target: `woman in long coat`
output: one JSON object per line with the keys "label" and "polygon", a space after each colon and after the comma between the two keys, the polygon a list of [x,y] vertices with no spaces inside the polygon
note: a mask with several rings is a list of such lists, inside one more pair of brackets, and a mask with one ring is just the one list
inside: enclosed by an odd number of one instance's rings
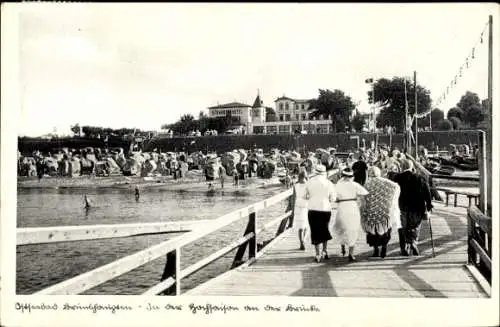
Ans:
{"label": "woman in long coat", "polygon": [[335,234],[337,235],[342,246],[341,250],[343,255],[345,255],[345,247],[349,246],[349,254],[348,258],[350,262],[355,261],[354,252],[354,247],[361,230],[361,220],[358,202],[364,196],[368,194],[367,189],[352,180],[354,175],[352,169],[347,168],[342,171],[342,177],[336,185],[336,193],[337,197],[336,201],[338,204],[334,227]]}

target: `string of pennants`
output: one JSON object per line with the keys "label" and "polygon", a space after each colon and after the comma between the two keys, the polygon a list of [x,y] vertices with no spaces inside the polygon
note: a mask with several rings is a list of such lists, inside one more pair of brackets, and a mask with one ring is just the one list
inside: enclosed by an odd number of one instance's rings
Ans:
{"label": "string of pennants", "polygon": [[[445,100],[447,96],[457,83],[459,79],[463,76],[463,71],[471,67],[471,62],[476,58],[475,54],[478,47],[485,42],[485,36],[486,32],[489,22],[486,23],[479,37],[469,53],[465,59],[464,63],[460,67],[457,73],[443,92],[436,101],[435,106],[436,108],[440,104]],[[431,108],[429,111],[415,115],[412,115],[420,119],[430,114],[433,109]]]}

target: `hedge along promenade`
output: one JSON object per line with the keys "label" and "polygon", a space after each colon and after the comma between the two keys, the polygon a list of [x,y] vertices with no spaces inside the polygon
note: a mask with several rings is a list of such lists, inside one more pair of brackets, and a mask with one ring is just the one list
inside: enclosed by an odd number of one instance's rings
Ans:
{"label": "hedge along promenade", "polygon": [[[362,139],[364,139],[368,148],[371,141],[375,141],[377,135],[373,133],[338,133],[336,134],[285,135],[228,135],[193,137],[176,137],[172,138],[164,137],[157,137],[148,142],[144,150],[150,151],[156,148],[161,151],[165,152],[172,151],[187,151],[191,152],[196,151],[210,151],[225,152],[240,148],[244,149],[261,148],[265,151],[275,148],[284,150],[295,149],[309,151],[313,151],[319,148],[324,148],[336,146],[338,151],[342,152],[350,150],[357,147],[357,141],[354,137],[359,136],[360,144]],[[475,145],[478,141],[478,132],[475,130],[465,130],[463,131],[443,131],[419,132],[418,137],[418,144],[431,149],[433,143],[441,149],[448,149],[450,144],[470,144]],[[392,145],[401,149],[403,144],[404,137],[403,134],[396,134],[392,136]],[[377,143],[389,145],[390,140],[390,136],[386,134],[379,134]]]}
{"label": "hedge along promenade", "polygon": [[[360,143],[364,137],[367,146],[377,138],[375,133],[339,133],[334,134],[287,135],[228,135],[193,137],[176,137],[172,138],[160,136],[145,142],[144,151],[151,151],[156,148],[161,152],[176,151],[207,151],[227,152],[238,148],[249,149],[254,147],[261,148],[265,151],[275,148],[282,149],[295,149],[309,151],[313,151],[319,148],[326,148],[335,145],[339,151],[347,151],[357,147],[357,140],[351,137],[359,136]],[[28,155],[37,150],[44,152],[51,152],[64,147],[78,149],[89,147],[105,148],[105,142],[101,139],[96,139],[77,137],[69,137],[49,140],[37,138],[18,138],[18,149],[23,154]],[[444,131],[418,132],[418,143],[430,149],[433,143],[441,149],[448,149],[450,144],[469,144],[469,141],[473,145],[477,143],[478,134],[476,130],[465,130],[461,131]],[[120,139],[109,139],[107,147],[122,147],[126,151],[131,142]],[[403,139],[403,134],[394,134],[392,138],[392,145],[402,149]],[[386,134],[379,134],[379,144],[389,144],[391,138]]]}

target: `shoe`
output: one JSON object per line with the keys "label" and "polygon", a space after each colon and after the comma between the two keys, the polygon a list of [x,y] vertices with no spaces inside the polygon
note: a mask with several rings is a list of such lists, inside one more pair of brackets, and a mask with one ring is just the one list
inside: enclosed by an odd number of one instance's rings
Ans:
{"label": "shoe", "polygon": [[420,254],[418,249],[416,245],[414,244],[411,245],[412,254],[416,256],[420,256],[418,255]]}
{"label": "shoe", "polygon": [[410,256],[410,252],[411,246],[408,244],[407,244],[402,252],[402,255],[405,256]]}
{"label": "shoe", "polygon": [[299,250],[304,251],[305,250],[305,246],[302,244],[301,243]]}
{"label": "shoe", "polygon": [[386,246],[382,246],[381,252],[380,255],[381,258],[385,258],[386,256],[387,250]]}
{"label": "shoe", "polygon": [[345,250],[345,246],[343,245],[341,245],[341,250],[342,256],[345,256],[346,252]]}
{"label": "shoe", "polygon": [[356,262],[356,258],[354,256],[350,255],[348,257],[348,261],[351,262]]}
{"label": "shoe", "polygon": [[321,261],[321,256],[315,256],[315,261],[316,263],[320,263]]}
{"label": "shoe", "polygon": [[379,257],[379,251],[378,247],[374,247],[374,251],[372,257]]}
{"label": "shoe", "polygon": [[323,251],[323,259],[328,260],[329,259],[328,254],[326,251]]}

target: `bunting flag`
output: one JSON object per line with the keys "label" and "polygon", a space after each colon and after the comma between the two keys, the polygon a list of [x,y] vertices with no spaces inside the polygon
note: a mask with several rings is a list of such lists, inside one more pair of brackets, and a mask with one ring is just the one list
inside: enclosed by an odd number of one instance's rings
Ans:
{"label": "bunting flag", "polygon": [[[463,70],[465,66],[465,69],[470,68],[472,60],[476,58],[476,49],[479,44],[483,44],[484,34],[486,33],[489,23],[489,21],[485,23],[485,24],[479,38],[473,46],[471,50],[470,55],[466,57],[464,63],[460,67],[458,72],[455,76],[451,81],[449,86],[447,86],[445,91],[439,96],[434,106],[434,108],[438,106],[443,101],[444,101],[449,93],[458,82],[459,78],[463,77]],[[426,116],[431,113],[432,109],[428,111],[417,115],[417,118],[421,118]]]}

